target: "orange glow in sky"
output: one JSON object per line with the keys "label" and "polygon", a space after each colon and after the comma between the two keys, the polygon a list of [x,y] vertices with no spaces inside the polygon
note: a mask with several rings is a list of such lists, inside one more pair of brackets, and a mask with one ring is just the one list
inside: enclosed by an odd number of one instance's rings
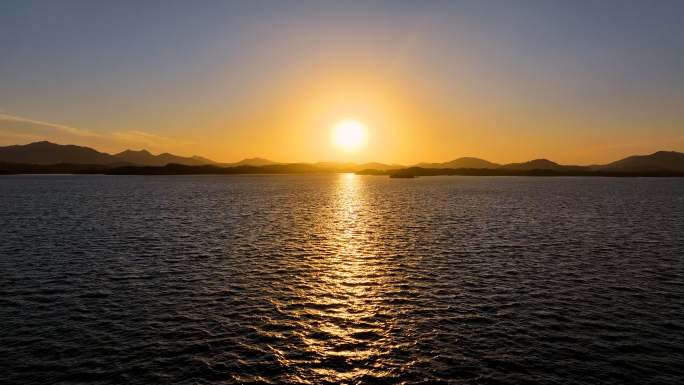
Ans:
{"label": "orange glow in sky", "polygon": [[[259,156],[278,162],[340,161],[396,163],[443,162],[468,155],[503,164],[545,158],[564,164],[602,164],[631,155],[652,153],[659,150],[684,151],[684,49],[681,43],[682,2],[633,2],[622,8],[599,2],[365,2],[302,2],[252,3],[216,2],[189,6],[173,2],[134,4],[101,1],[89,7],[63,4],[12,2],[0,11],[0,44],[3,48],[3,75],[0,81],[0,146],[47,140],[62,144],[77,144],[112,153],[130,149],[187,156],[198,155],[223,163]],[[331,141],[331,130],[347,119],[359,122],[363,129],[348,129]]]}

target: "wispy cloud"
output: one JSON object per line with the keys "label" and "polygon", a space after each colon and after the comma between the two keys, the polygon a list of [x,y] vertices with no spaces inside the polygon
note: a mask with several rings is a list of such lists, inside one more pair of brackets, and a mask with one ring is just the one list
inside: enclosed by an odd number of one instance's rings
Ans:
{"label": "wispy cloud", "polygon": [[48,140],[63,144],[78,144],[93,147],[99,150],[106,150],[117,151],[122,148],[138,148],[143,146],[149,150],[174,151],[183,151],[197,147],[197,143],[152,134],[137,130],[119,131],[111,133],[94,133],[90,131],[53,123],[0,113],[0,138],[6,138],[2,142],[15,145],[17,141],[24,142]]}
{"label": "wispy cloud", "polygon": [[140,131],[130,130],[131,131],[115,132],[111,134],[113,138],[124,141],[140,143],[143,143],[156,146],[175,146],[173,147],[181,146],[194,145],[194,142],[180,140],[156,135]]}
{"label": "wispy cloud", "polygon": [[35,120],[25,118],[11,115],[4,114],[0,114],[0,120],[16,122],[25,123],[56,128],[71,134],[79,136],[88,137],[101,137],[101,135],[93,133],[89,131],[85,130],[81,130],[71,127],[63,125],[46,122]]}

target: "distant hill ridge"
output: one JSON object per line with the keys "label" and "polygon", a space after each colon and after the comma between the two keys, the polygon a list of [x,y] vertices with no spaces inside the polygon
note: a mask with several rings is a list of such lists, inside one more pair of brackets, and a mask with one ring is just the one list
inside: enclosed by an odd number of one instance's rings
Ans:
{"label": "distant hill ridge", "polygon": [[201,160],[194,157],[183,157],[165,153],[156,156],[145,150],[137,151],[127,150],[114,155],[117,159],[139,165],[150,166],[163,166],[169,163],[174,163],[188,165],[196,165],[215,164],[217,163],[209,160]]}
{"label": "distant hill ridge", "polygon": [[678,171],[684,171],[684,153],[681,153],[673,151],[659,151],[650,155],[641,155],[631,156],[608,164],[604,166],[598,166],[599,169],[610,170],[631,171],[629,170],[639,171],[651,169],[656,169]]}
{"label": "distant hill ridge", "polygon": [[35,164],[43,164],[73,163],[86,164],[100,164],[105,165],[117,162],[124,161],[109,154],[99,152],[91,148],[72,145],[59,145],[45,141],[22,145],[16,145],[0,147],[0,162]]}
{"label": "distant hill ridge", "polygon": [[512,163],[504,165],[500,167],[501,169],[520,170],[529,170],[540,169],[560,171],[581,170],[590,170],[590,167],[578,166],[570,166],[560,165],[547,159],[537,159],[531,161],[520,163]]}
{"label": "distant hill ridge", "polygon": [[248,158],[238,162],[232,163],[225,163],[219,164],[225,167],[246,166],[262,166],[280,164],[269,160],[257,157],[252,158]]}
{"label": "distant hill ridge", "polygon": [[201,165],[216,165],[226,167],[237,165],[264,166],[277,163],[260,158],[245,159],[236,163],[219,163],[209,159],[198,156],[184,157],[166,153],[155,155],[146,150],[137,151],[127,150],[113,155],[97,151],[91,148],[73,145],[63,145],[44,141],[21,145],[15,145],[0,147],[0,162],[45,165],[50,165],[63,163],[70,164],[110,165],[117,166],[129,165],[148,166],[163,166],[170,163],[192,166]]}
{"label": "distant hill ridge", "polygon": [[339,162],[317,162],[312,164],[314,166],[331,170],[335,172],[356,172],[361,170],[370,169],[375,169],[384,171],[388,170],[399,169],[406,167],[401,165],[395,164],[391,165],[375,162],[360,164],[352,162],[341,163]]}
{"label": "distant hill ridge", "polygon": [[672,151],[659,151],[650,155],[640,155],[632,156],[604,165],[581,166],[575,165],[561,165],[547,159],[537,159],[526,162],[518,163],[511,163],[503,165],[486,161],[482,159],[470,157],[463,157],[448,162],[440,163],[418,163],[411,167],[432,168],[437,168],[441,169],[448,168],[505,169],[508,170],[535,170],[574,171],[602,170],[611,171],[679,171],[684,172],[684,153]]}
{"label": "distant hill ridge", "polygon": [[[184,157],[166,153],[155,155],[145,150],[138,151],[128,150],[113,155],[101,152],[88,147],[72,145],[62,145],[43,141],[22,145],[13,145],[0,147],[0,162],[19,164],[51,165],[58,164],[74,164],[105,165],[110,167],[131,166],[164,166],[171,163],[189,166],[211,165],[222,167],[253,166],[257,167],[284,164],[257,157],[245,159],[234,163],[219,163],[200,156]],[[584,171],[593,170],[620,171],[677,171],[684,172],[684,153],[672,151],[659,151],[649,155],[635,155],[604,165],[581,166],[573,165],[561,165],[547,159],[537,159],[520,163],[511,163],[503,165],[472,157],[463,157],[442,163],[419,163],[411,167],[444,169],[451,168],[522,170]],[[383,171],[404,169],[406,166],[373,162],[365,164],[332,162],[318,162],[316,163],[302,163],[333,172],[355,172],[369,169]]]}
{"label": "distant hill ridge", "polygon": [[449,162],[439,163],[420,163],[413,165],[414,167],[431,168],[473,168],[496,169],[502,166],[499,164],[490,162],[482,159],[471,157],[463,157],[456,159]]}

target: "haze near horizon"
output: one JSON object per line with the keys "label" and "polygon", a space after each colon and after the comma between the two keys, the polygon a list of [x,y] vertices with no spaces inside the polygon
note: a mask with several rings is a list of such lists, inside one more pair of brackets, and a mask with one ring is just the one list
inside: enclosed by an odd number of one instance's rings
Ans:
{"label": "haze near horizon", "polygon": [[627,1],[616,4],[588,2],[378,2],[374,3],[144,2],[25,1],[0,3],[0,47],[2,51],[0,86],[0,146],[44,140],[92,147],[109,153],[146,149],[154,153],[168,152],[185,156],[199,155],[224,163],[257,156],[284,162],[314,162],[318,161],[399,163],[442,162],[469,155],[502,164],[546,157],[562,164],[602,164],[634,154],[649,154],[659,150],[684,151],[684,38],[684,3]]}

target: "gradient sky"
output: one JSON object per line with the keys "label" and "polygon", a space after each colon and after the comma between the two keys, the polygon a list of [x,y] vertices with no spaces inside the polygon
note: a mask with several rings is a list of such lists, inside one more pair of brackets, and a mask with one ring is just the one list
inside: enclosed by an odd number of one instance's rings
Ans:
{"label": "gradient sky", "polygon": [[[129,149],[202,156],[226,162],[257,156],[284,162],[344,161],[413,164],[421,161],[442,162],[469,155],[504,164],[544,157],[563,164],[605,163],[630,155],[666,150],[684,151],[684,1],[337,1],[241,1],[3,1],[0,9],[0,145],[22,144],[40,140],[83,145],[112,153]],[[362,121],[370,132],[366,146],[354,153],[338,152],[330,141],[330,132],[336,122],[347,119]]]}

